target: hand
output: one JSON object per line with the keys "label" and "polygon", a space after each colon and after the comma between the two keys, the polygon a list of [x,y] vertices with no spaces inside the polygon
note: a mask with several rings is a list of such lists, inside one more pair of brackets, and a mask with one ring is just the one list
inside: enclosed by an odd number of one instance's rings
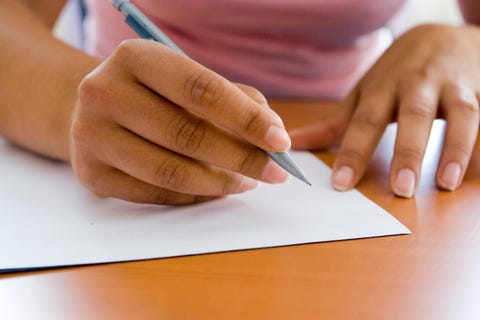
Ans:
{"label": "hand", "polygon": [[79,180],[99,196],[120,198],[130,201],[163,204],[182,204],[203,201],[227,194],[243,192],[254,188],[259,180],[272,183],[284,182],[288,174],[276,164],[258,147],[272,151],[281,151],[289,148],[290,140],[279,117],[269,108],[263,95],[253,88],[233,84],[197,63],[155,42],[146,40],[129,40],[120,45],[112,55],[83,80],[79,88],[79,96],[71,127],[71,156],[73,168]]}
{"label": "hand", "polygon": [[446,136],[436,176],[436,183],[441,189],[454,190],[460,185],[469,161],[477,136],[479,125],[480,59],[480,31],[476,27],[466,26],[427,25],[415,28],[400,37],[384,54],[359,82],[334,116],[329,119],[320,120],[318,124],[291,132],[293,148],[322,148],[337,142],[343,137],[336,161],[333,166],[332,183],[337,190],[346,190],[355,186],[363,175],[367,165],[388,123],[397,119],[398,127],[395,148],[390,171],[390,185],[395,194],[402,197],[412,197],[417,187],[422,162],[433,120],[438,116],[444,117],[447,122]]}

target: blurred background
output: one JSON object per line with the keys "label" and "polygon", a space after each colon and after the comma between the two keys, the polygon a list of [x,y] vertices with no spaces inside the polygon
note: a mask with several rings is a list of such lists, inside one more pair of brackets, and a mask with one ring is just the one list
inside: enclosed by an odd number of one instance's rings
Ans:
{"label": "blurred background", "polygon": [[434,22],[438,21],[459,24],[462,20],[461,15],[458,9],[457,2],[456,0],[409,0],[405,8],[410,14],[412,18],[415,23],[421,23]]}
{"label": "blurred background", "polygon": [[[403,18],[397,20],[402,20],[410,25],[433,22],[443,22],[457,24],[462,23],[462,19],[457,4],[457,0],[408,0],[402,11]],[[81,38],[79,31],[78,25],[81,24],[78,11],[78,0],[70,0],[67,5],[57,24],[56,33],[59,37],[76,46],[80,46]],[[399,27],[400,31],[405,27]],[[97,0],[100,1],[109,1],[107,0]]]}

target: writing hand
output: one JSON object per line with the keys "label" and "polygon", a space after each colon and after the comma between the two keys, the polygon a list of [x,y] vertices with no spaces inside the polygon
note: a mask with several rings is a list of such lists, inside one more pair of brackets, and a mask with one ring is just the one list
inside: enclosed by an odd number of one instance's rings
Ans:
{"label": "writing hand", "polygon": [[235,85],[199,64],[155,42],[146,40],[130,40],[121,44],[111,56],[83,80],[79,88],[79,96],[71,127],[71,153],[72,165],[79,180],[97,195],[124,199],[129,201],[165,204],[183,204],[203,201],[227,194],[243,192],[255,187],[258,180],[273,183],[283,182],[288,174],[271,160],[260,148],[277,152],[289,149],[290,140],[279,117],[268,107],[262,94],[250,87]]}

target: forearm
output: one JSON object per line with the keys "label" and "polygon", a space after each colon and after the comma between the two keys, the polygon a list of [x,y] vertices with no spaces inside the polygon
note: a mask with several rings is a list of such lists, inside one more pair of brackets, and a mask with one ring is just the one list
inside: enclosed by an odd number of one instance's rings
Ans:
{"label": "forearm", "polygon": [[22,1],[1,1],[0,6],[0,97],[0,134],[11,141],[39,153],[47,156],[65,160],[69,160],[69,131],[71,114],[76,101],[77,88],[83,77],[98,65],[98,60],[72,48],[54,38],[49,27],[49,22],[52,18],[45,12],[37,13],[30,7]]}

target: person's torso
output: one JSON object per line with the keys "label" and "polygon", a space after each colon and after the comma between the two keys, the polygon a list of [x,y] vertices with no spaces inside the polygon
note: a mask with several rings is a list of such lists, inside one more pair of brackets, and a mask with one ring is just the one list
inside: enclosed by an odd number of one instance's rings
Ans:
{"label": "person's torso", "polygon": [[[391,36],[382,29],[395,14],[403,4],[404,0],[159,0],[138,0],[133,2],[181,47],[189,56],[233,81],[245,83],[256,87],[271,96],[341,98],[381,53],[391,40]],[[107,57],[122,40],[138,36],[123,22],[124,18],[108,1],[86,0],[93,29],[88,40],[90,52],[103,57]]]}

